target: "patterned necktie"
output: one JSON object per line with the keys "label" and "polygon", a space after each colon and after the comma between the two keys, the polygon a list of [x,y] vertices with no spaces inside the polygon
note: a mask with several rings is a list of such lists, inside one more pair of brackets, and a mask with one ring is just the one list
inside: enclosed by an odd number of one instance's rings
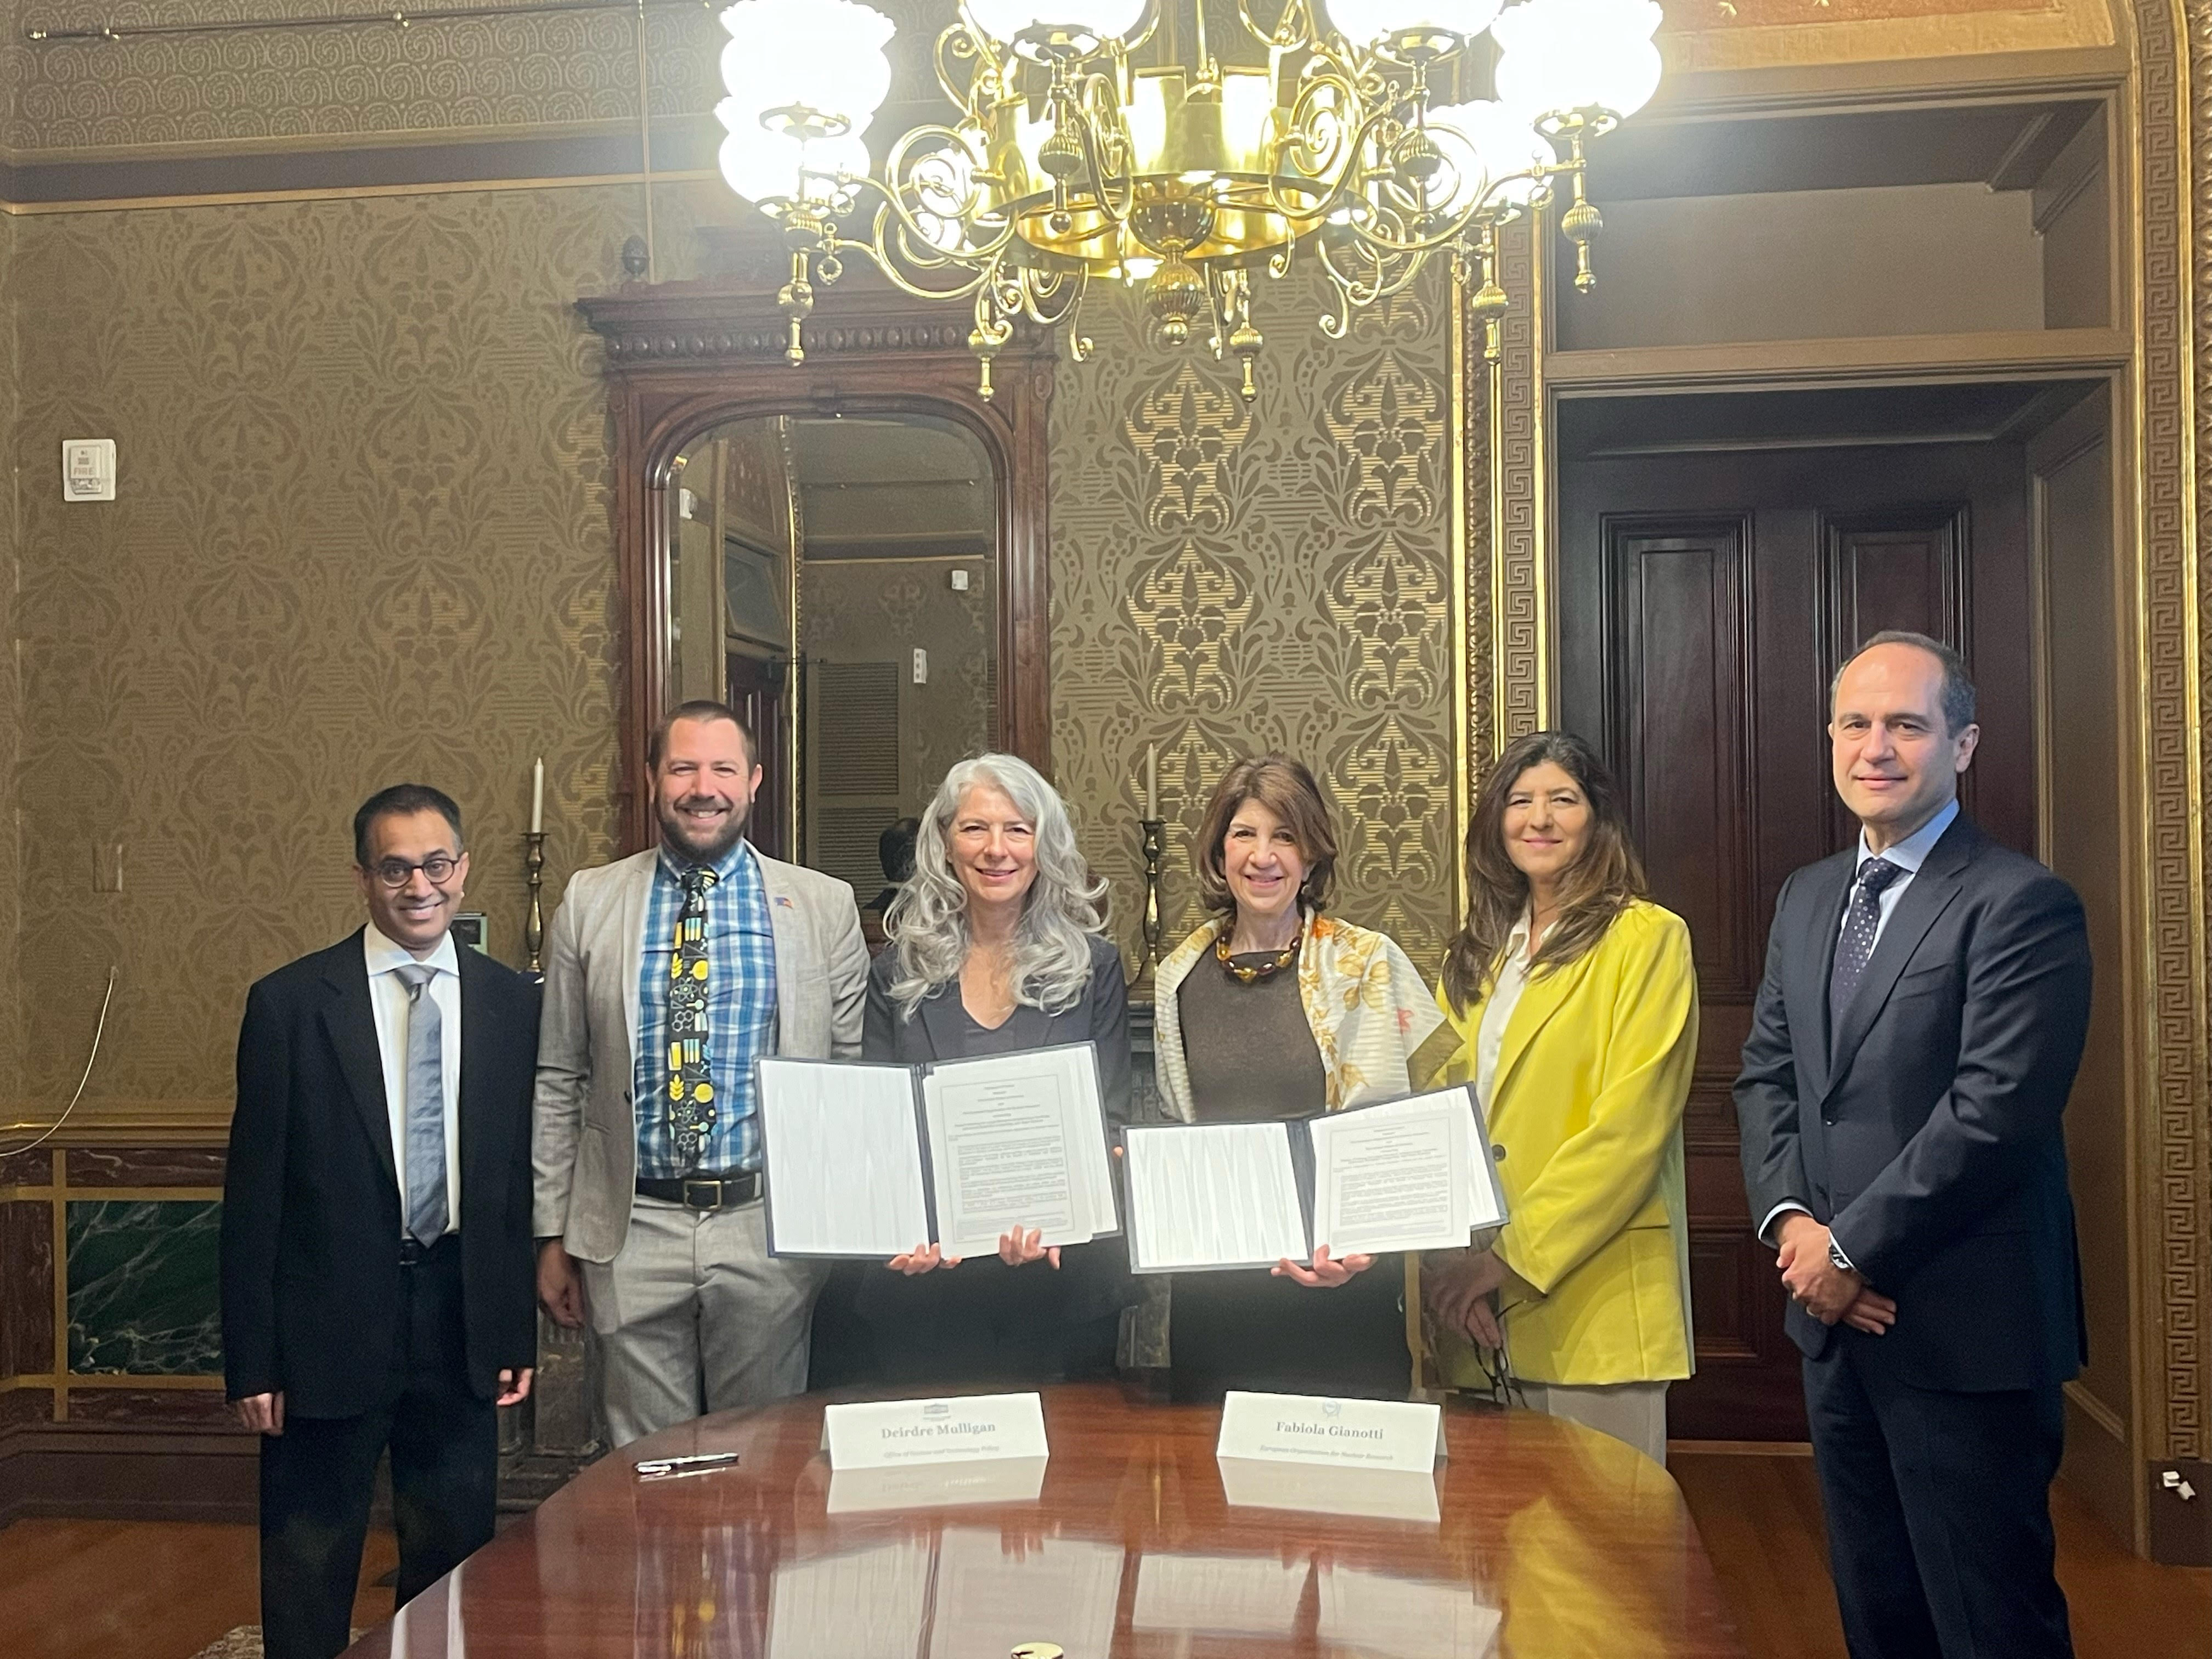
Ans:
{"label": "patterned necktie", "polygon": [[1832,1042],[1873,951],[1880,922],[1880,895],[1891,882],[1906,873],[1901,866],[1879,858],[1869,858],[1859,866],[1842,930],[1835,946],[1829,992]]}
{"label": "patterned necktie", "polygon": [[672,1137],[688,1171],[698,1169],[716,1117],[714,1090],[708,1066],[710,965],[707,941],[707,894],[719,878],[712,869],[696,866],[684,872],[684,902],[676,927],[669,996],[668,1041]]}
{"label": "patterned necktie", "polygon": [[436,973],[428,963],[409,963],[395,969],[408,992],[410,1006],[405,1049],[404,1145],[408,1234],[426,1249],[436,1243],[447,1229],[448,1213],[442,1056],[442,1013],[435,998],[424,994]]}

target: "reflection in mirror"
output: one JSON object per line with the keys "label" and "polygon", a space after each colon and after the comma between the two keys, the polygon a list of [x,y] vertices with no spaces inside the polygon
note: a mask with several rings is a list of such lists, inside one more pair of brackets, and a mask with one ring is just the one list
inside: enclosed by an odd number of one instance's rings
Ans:
{"label": "reflection in mirror", "polygon": [[865,910],[887,884],[879,842],[900,819],[916,814],[953,762],[994,745],[997,728],[998,483],[984,446],[963,428],[944,419],[897,414],[871,416],[784,415],[732,421],[702,432],[678,456],[669,483],[669,700],[726,699],[744,714],[759,738],[763,777],[752,816],[751,837],[763,852],[817,867],[853,884]]}

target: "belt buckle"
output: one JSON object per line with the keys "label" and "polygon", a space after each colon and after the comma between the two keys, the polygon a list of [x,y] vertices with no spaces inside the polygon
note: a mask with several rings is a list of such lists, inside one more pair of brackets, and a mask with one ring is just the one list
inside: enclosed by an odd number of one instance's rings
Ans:
{"label": "belt buckle", "polygon": [[[683,1200],[684,1206],[696,1211],[714,1211],[722,1207],[722,1188],[724,1182],[719,1179],[705,1179],[685,1177],[682,1182]],[[695,1196],[695,1191],[709,1191],[712,1195],[703,1200]]]}

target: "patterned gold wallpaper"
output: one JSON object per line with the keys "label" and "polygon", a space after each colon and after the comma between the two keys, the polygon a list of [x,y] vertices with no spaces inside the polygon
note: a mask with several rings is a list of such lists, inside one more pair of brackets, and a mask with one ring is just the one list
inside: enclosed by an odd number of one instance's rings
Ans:
{"label": "patterned gold wallpaper", "polygon": [[[547,757],[550,898],[574,868],[608,854],[614,698],[608,431],[595,340],[572,312],[574,297],[619,280],[619,246],[636,228],[636,191],[590,188],[63,216],[12,220],[23,408],[20,424],[22,903],[20,951],[27,981],[24,1093],[40,1102],[64,1097],[82,1060],[107,963],[121,965],[121,989],[88,1103],[226,1098],[242,990],[251,979],[356,924],[347,830],[352,807],[378,786],[410,777],[447,788],[471,817],[471,905],[491,913],[495,951],[517,960],[523,892],[520,848],[532,756]],[[92,434],[118,440],[120,498],[112,505],[62,505],[55,471],[59,438]],[[126,843],[122,893],[94,891],[96,850]]]}
{"label": "patterned gold wallpaper", "polygon": [[1296,278],[1261,288],[1257,322],[1271,338],[1255,404],[1237,398],[1231,373],[1203,353],[1172,354],[1145,344],[1130,298],[1111,294],[1085,313],[1099,355],[1058,371],[1052,412],[1054,767],[1079,817],[1086,856],[1115,883],[1115,932],[1133,961],[1142,898],[1138,834],[1146,744],[1158,744],[1162,816],[1169,822],[1164,913],[1170,942],[1198,920],[1188,846],[1212,787],[1235,757],[1277,748],[1305,758],[1333,796],[1341,846],[1340,913],[1391,933],[1431,971],[1448,934],[1450,753],[1447,323],[1441,281],[1424,283],[1333,345],[1314,332],[1324,296],[1316,284]]}

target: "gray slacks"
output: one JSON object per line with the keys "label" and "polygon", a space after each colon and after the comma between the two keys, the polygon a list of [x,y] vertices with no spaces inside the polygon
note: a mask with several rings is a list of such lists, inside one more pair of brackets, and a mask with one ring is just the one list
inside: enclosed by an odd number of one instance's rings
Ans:
{"label": "gray slacks", "polygon": [[825,1262],[772,1259],[768,1254],[763,1204],[704,1212],[643,1196],[635,1197],[627,1240],[613,1261],[582,1263],[589,1320],[603,1349],[605,1412],[610,1443],[620,1445],[706,1413],[762,1405],[805,1391],[811,1311],[827,1271]]}

